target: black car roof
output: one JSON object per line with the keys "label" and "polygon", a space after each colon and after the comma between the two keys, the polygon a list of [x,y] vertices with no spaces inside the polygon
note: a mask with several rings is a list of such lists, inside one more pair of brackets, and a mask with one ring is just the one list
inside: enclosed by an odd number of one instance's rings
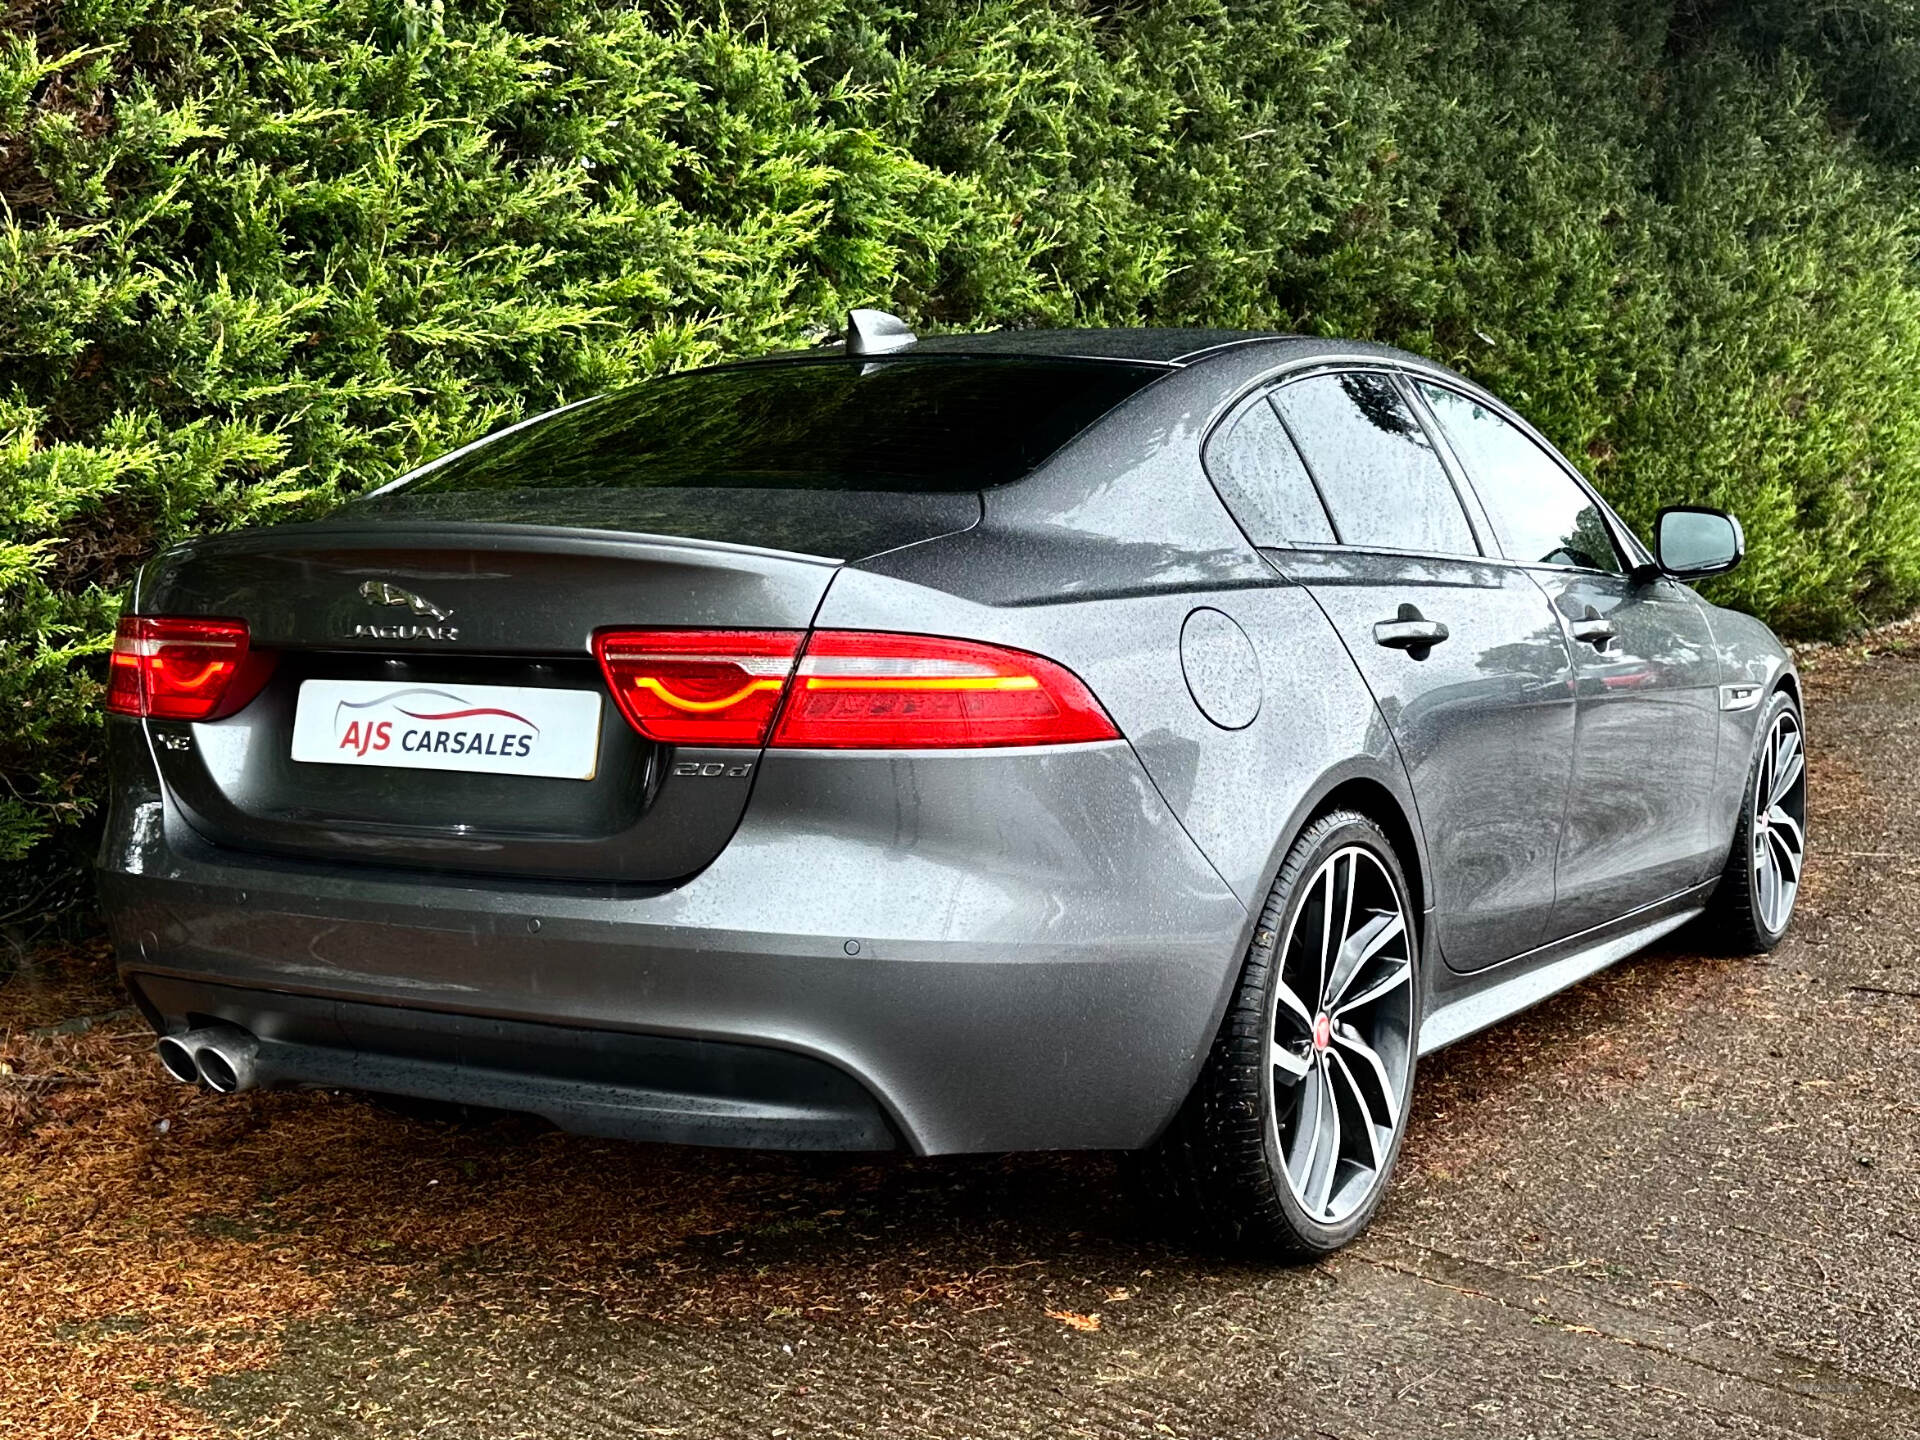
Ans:
{"label": "black car roof", "polygon": [[1112,329],[1022,329],[973,334],[940,334],[924,336],[898,354],[1023,355],[1156,362],[1166,364],[1186,363],[1223,348],[1255,342],[1296,338],[1267,332],[1239,330],[1187,328],[1120,328]]}
{"label": "black car roof", "polygon": [[[1279,332],[1205,328],[1144,327],[1136,328],[1013,329],[980,333],[947,333],[922,336],[903,347],[869,357],[873,359],[902,359],[917,356],[968,357],[1040,357],[1100,360],[1175,367],[1189,365],[1226,352],[1258,347],[1273,351],[1277,360],[1320,356],[1367,359],[1439,367],[1423,357],[1380,344]],[[847,353],[838,342],[805,351],[778,352],[730,364],[757,364],[844,358]]]}

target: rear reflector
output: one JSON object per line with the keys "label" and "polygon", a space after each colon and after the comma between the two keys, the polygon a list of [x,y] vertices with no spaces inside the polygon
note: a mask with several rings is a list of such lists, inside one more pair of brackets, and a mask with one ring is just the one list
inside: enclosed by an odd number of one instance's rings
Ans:
{"label": "rear reflector", "polygon": [[257,694],[272,668],[272,655],[250,651],[247,625],[238,620],[127,616],[120,619],[110,662],[110,681],[104,707],[112,714],[195,721],[218,718],[236,712]]}
{"label": "rear reflector", "polygon": [[594,650],[616,702],[631,725],[644,736],[663,744],[758,747],[764,744],[804,634],[798,631],[655,631],[606,631],[594,636]]}
{"label": "rear reflector", "polygon": [[859,749],[948,748],[1057,744],[1118,739],[1118,731],[1087,687],[1067,669],[1034,654],[975,642],[926,636],[847,631],[622,631],[601,632],[593,646],[619,708],[636,730],[659,743],[711,746]]}
{"label": "rear reflector", "polygon": [[1073,674],[1052,661],[1024,652],[964,640],[870,632],[818,631],[809,638],[772,741],[776,747],[897,749],[1042,745],[1118,739],[1117,730],[1086,686]]}

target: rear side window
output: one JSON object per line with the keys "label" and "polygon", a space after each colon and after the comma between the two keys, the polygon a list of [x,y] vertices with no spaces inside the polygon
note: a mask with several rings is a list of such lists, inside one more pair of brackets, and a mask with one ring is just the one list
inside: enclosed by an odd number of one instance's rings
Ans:
{"label": "rear side window", "polygon": [[476,449],[403,485],[403,493],[736,487],[811,490],[949,492],[974,490],[1022,478],[1085,427],[1165,372],[1154,366],[1043,358],[931,358],[922,359],[808,360],[681,373],[598,399]]}
{"label": "rear side window", "polygon": [[1324,544],[1334,542],[1334,533],[1305,466],[1267,398],[1263,397],[1249,405],[1209,442],[1206,457],[1207,469],[1222,497],[1256,545],[1273,546]]}
{"label": "rear side window", "polygon": [[1420,389],[1478,493],[1507,558],[1527,564],[1563,565],[1620,573],[1623,567],[1601,510],[1563,468],[1531,438],[1470,397],[1443,387],[1420,382]]}
{"label": "rear side window", "polygon": [[1318,485],[1341,544],[1432,553],[1473,555],[1479,552],[1461,503],[1425,430],[1389,376],[1371,371],[1318,376],[1285,385],[1274,393],[1274,402]]}

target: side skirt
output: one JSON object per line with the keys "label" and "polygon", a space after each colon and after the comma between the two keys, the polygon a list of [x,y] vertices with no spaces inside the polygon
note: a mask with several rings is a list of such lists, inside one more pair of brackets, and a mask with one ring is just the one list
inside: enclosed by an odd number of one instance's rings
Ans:
{"label": "side skirt", "polygon": [[1420,1053],[1422,1057],[1508,1018],[1643,949],[1701,914],[1714,881],[1679,893],[1606,924],[1515,957],[1446,989],[1452,992],[1432,996],[1420,1030]]}

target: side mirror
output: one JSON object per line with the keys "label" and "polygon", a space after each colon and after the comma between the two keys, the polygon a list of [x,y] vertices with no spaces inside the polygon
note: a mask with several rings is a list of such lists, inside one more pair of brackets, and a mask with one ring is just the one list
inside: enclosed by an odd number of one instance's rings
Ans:
{"label": "side mirror", "polygon": [[1744,534],[1737,520],[1729,514],[1709,507],[1677,506],[1664,508],[1658,513],[1655,526],[1655,552],[1661,572],[1677,580],[1691,580],[1724,573],[1738,565],[1744,555]]}

